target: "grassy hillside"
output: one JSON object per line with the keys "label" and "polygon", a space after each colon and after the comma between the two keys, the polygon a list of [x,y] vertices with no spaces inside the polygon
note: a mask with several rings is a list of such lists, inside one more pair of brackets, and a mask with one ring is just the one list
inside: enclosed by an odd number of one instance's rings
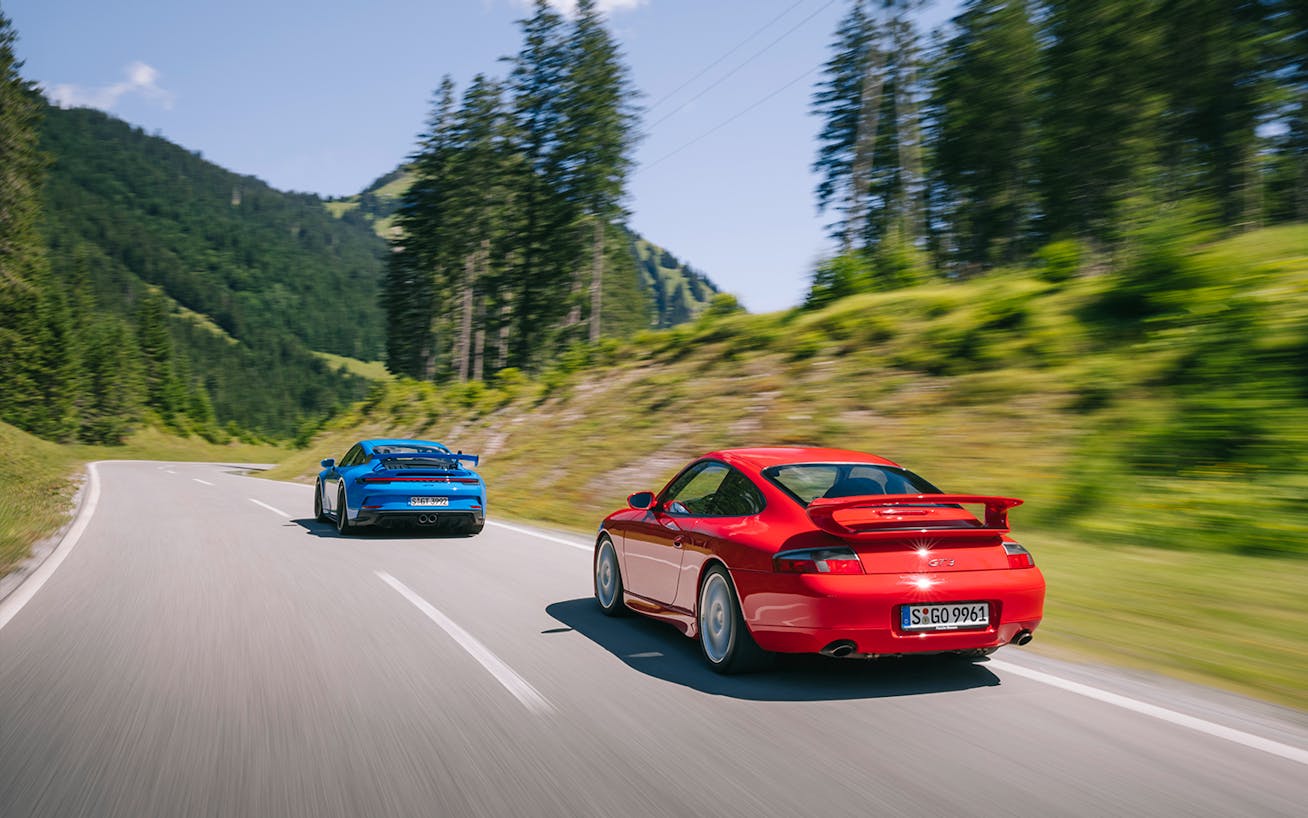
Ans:
{"label": "grassy hillside", "polygon": [[370,435],[425,435],[482,455],[494,512],[588,531],[631,491],[659,487],[687,458],[718,447],[774,443],[839,445],[884,454],[919,472],[947,490],[1016,495],[1028,500],[1012,520],[1051,581],[1047,623],[1036,643],[1045,649],[1086,651],[1308,708],[1308,473],[1308,227],[1293,225],[1187,251],[1162,238],[1109,268],[1003,270],[971,280],[845,298],[820,311],[717,317],[580,352],[534,382],[515,376],[491,385],[450,388],[407,382],[384,385],[277,469],[274,476],[311,480],[321,456],[340,456],[354,439]]}
{"label": "grassy hillside", "polygon": [[[665,249],[630,231],[625,231],[634,269],[631,276],[620,270],[611,273],[606,291],[606,301],[622,305],[622,309],[605,309],[604,327],[626,328],[638,311],[641,325],[665,328],[689,321],[701,313],[719,290],[706,276],[678,259]],[[354,224],[369,226],[383,239],[395,238],[394,220],[401,198],[412,183],[412,174],[402,166],[376,180],[359,194],[325,202],[325,208],[335,217]],[[613,253],[611,263],[620,263],[621,254]],[[644,323],[644,313],[648,313],[649,321]],[[613,292],[630,288],[632,292]]]}
{"label": "grassy hillside", "polygon": [[46,186],[45,225],[54,275],[65,287],[76,312],[118,316],[133,324],[145,291],[160,291],[168,301],[173,346],[185,372],[207,388],[220,425],[230,421],[266,434],[289,437],[304,417],[321,417],[363,395],[365,379],[341,375],[313,354],[313,350],[375,361],[383,352],[384,330],[377,291],[385,245],[369,228],[333,219],[316,196],[277,191],[257,179],[231,173],[174,144],[95,110],[46,108],[41,145],[53,160]]}

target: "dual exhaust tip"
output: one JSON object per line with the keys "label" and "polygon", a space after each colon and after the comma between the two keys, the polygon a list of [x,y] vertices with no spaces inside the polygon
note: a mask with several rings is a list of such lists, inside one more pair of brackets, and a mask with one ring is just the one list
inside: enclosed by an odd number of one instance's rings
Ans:
{"label": "dual exhaust tip", "polygon": [[[848,657],[856,653],[857,649],[856,643],[850,640],[838,640],[829,644],[819,652],[823,655],[838,658]],[[1020,646],[1025,646],[1033,640],[1032,631],[1024,629],[1014,636],[1010,643]]]}
{"label": "dual exhaust tip", "polygon": [[416,518],[418,523],[421,525],[431,525],[436,524],[439,520],[439,515],[435,514],[419,514]]}

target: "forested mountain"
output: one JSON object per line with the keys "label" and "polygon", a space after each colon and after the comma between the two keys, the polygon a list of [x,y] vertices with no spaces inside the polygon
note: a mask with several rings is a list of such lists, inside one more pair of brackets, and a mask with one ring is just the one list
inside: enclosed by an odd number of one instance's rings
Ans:
{"label": "forested mountain", "polygon": [[[67,287],[75,313],[115,316],[135,328],[137,344],[144,343],[148,321],[164,327],[154,350],[146,349],[147,404],[168,418],[193,401],[211,402],[214,420],[278,436],[288,436],[304,418],[324,416],[362,395],[366,382],[333,370],[313,354],[320,350],[373,361],[380,354],[383,337],[377,288],[385,246],[371,231],[330,218],[315,195],[278,192],[257,179],[231,173],[182,148],[95,110],[46,108],[41,145],[53,160],[45,188],[45,223],[52,277]],[[161,388],[153,383],[179,381]]]}

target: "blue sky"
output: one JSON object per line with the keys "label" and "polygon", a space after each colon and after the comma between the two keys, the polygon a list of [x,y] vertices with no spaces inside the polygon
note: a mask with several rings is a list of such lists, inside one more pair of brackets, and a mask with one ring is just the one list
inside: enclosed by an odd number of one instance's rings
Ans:
{"label": "blue sky", "polygon": [[[23,74],[66,103],[96,106],[193,150],[235,172],[257,176],[278,188],[330,195],[353,194],[400,163],[413,148],[434,88],[447,72],[462,86],[477,73],[504,74],[499,58],[517,51],[524,0],[226,0],[220,3],[197,0],[0,0],[18,31]],[[811,166],[819,122],[808,114],[809,98],[828,44],[849,0],[602,0],[648,108],[628,202],[632,227],[704,272],[755,311],[782,309],[800,302],[816,259],[829,251],[814,204]],[[952,14],[956,0],[937,0],[922,15],[933,26]],[[684,87],[679,87],[720,58],[720,63]]]}

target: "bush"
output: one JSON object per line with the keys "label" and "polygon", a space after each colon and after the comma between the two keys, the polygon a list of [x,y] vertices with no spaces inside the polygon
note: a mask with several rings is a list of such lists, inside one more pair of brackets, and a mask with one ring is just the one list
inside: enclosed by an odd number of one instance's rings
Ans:
{"label": "bush", "polygon": [[1084,252],[1081,243],[1073,239],[1065,239],[1048,243],[1036,253],[1036,258],[1039,262],[1039,275],[1043,280],[1053,283],[1065,281],[1075,276],[1081,269]]}

